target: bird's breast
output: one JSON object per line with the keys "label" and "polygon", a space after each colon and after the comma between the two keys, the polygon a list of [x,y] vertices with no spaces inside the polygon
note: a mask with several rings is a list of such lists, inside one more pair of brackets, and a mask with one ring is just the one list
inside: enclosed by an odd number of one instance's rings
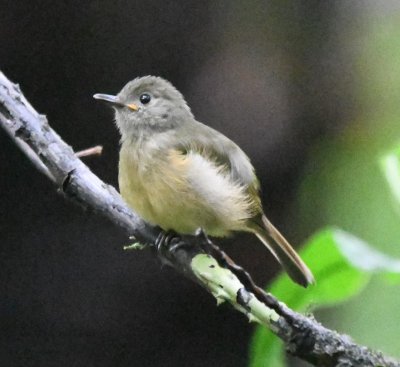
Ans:
{"label": "bird's breast", "polygon": [[121,194],[127,202],[142,218],[167,230],[174,230],[179,233],[191,234],[201,227],[211,235],[224,235],[233,230],[238,230],[242,228],[244,223],[252,214],[251,201],[248,197],[245,188],[239,186],[232,181],[229,175],[224,173],[222,169],[200,154],[194,153],[184,154],[173,149],[162,151],[153,150],[147,147],[139,147],[123,144],[120,152],[119,175],[119,182]]}
{"label": "bird's breast", "polygon": [[144,219],[153,223],[154,210],[149,199],[149,193],[148,186],[152,183],[148,182],[148,177],[150,168],[154,169],[156,161],[145,151],[143,151],[142,146],[138,144],[123,143],[120,150],[119,171],[119,184],[120,192],[122,196],[128,204],[131,207]]}

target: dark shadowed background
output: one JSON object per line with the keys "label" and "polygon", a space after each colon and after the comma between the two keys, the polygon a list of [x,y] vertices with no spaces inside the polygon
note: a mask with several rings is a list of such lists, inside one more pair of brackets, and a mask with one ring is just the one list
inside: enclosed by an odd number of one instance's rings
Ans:
{"label": "dark shadowed background", "polygon": [[[300,220],[299,191],[305,179],[325,165],[323,159],[317,164],[311,158],[316,146],[341,138],[345,130],[357,120],[355,131],[363,125],[358,117],[365,103],[357,79],[370,73],[359,66],[364,31],[371,23],[382,22],[397,7],[389,1],[386,7],[377,7],[374,2],[288,1],[283,8],[280,1],[112,1],[2,1],[0,12],[0,67],[5,74],[20,85],[27,98],[38,111],[47,115],[51,125],[76,151],[98,144],[105,146],[103,156],[84,159],[94,172],[110,184],[117,186],[118,134],[112,121],[112,112],[91,98],[95,92],[116,93],[133,77],[151,74],[167,78],[183,93],[197,118],[221,131],[239,144],[251,158],[261,181],[265,209],[271,219],[296,246],[321,224],[333,224],[324,208],[324,191],[317,185],[318,198],[302,207],[319,209],[306,224]],[[225,306],[217,308],[211,296],[170,269],[162,267],[149,251],[125,253],[121,248],[129,242],[122,232],[100,217],[81,210],[58,195],[48,180],[35,170],[4,133],[0,130],[0,215],[0,361],[5,366],[246,366],[249,340],[253,328],[242,315]],[[257,240],[245,235],[223,241],[223,246],[236,261],[246,267],[261,284],[266,284],[278,270],[276,263]]]}

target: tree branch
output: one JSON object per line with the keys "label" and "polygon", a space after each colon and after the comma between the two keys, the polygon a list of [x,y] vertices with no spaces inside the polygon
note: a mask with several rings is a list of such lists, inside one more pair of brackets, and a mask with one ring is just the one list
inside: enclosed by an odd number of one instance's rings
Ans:
{"label": "tree branch", "polygon": [[28,157],[39,171],[48,177],[64,196],[105,216],[140,242],[156,249],[160,259],[199,284],[215,296],[218,302],[228,301],[238,310],[247,315],[250,321],[255,321],[268,327],[285,343],[288,352],[318,366],[400,366],[400,363],[379,353],[354,343],[348,336],[339,334],[322,326],[312,318],[304,316],[290,309],[271,295],[256,286],[247,272],[236,264],[214,244],[208,242],[207,246],[210,250],[210,254],[206,254],[203,246],[198,245],[198,239],[183,238],[175,237],[165,246],[154,246],[162,231],[146,223],[129,208],[114,188],[106,184],[90,171],[87,167],[49,125],[45,116],[37,113],[22,94],[19,86],[12,83],[0,71],[0,124]]}

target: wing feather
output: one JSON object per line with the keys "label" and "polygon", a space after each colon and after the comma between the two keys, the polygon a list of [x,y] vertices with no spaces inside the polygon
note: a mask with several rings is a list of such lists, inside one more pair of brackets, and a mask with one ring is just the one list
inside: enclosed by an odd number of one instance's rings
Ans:
{"label": "wing feather", "polygon": [[242,151],[240,147],[224,135],[213,129],[194,120],[192,123],[181,127],[177,133],[175,141],[179,142],[174,149],[179,149],[183,152],[187,152],[191,151],[199,153],[205,157],[213,160],[219,166],[225,167],[228,171],[233,181],[247,188],[250,193],[258,197],[259,183],[257,179],[252,165],[247,155]]}

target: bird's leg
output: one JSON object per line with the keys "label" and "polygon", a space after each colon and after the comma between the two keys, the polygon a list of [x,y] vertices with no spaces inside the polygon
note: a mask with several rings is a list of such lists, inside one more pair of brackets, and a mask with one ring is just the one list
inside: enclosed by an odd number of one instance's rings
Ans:
{"label": "bird's leg", "polygon": [[219,265],[228,269],[239,278],[247,290],[253,293],[259,300],[275,310],[278,314],[283,315],[289,320],[293,320],[295,323],[291,314],[287,312],[285,308],[273,297],[268,293],[264,292],[264,290],[256,285],[249,273],[243,268],[237,264],[218,246],[210,240],[202,228],[199,228],[196,232],[196,237],[201,241],[199,244],[205,252],[209,254],[215,258]]}
{"label": "bird's leg", "polygon": [[212,253],[213,247],[214,245],[207,235],[205,231],[201,227],[197,229],[195,233],[195,236],[198,242],[198,244],[205,252],[209,254]]}

